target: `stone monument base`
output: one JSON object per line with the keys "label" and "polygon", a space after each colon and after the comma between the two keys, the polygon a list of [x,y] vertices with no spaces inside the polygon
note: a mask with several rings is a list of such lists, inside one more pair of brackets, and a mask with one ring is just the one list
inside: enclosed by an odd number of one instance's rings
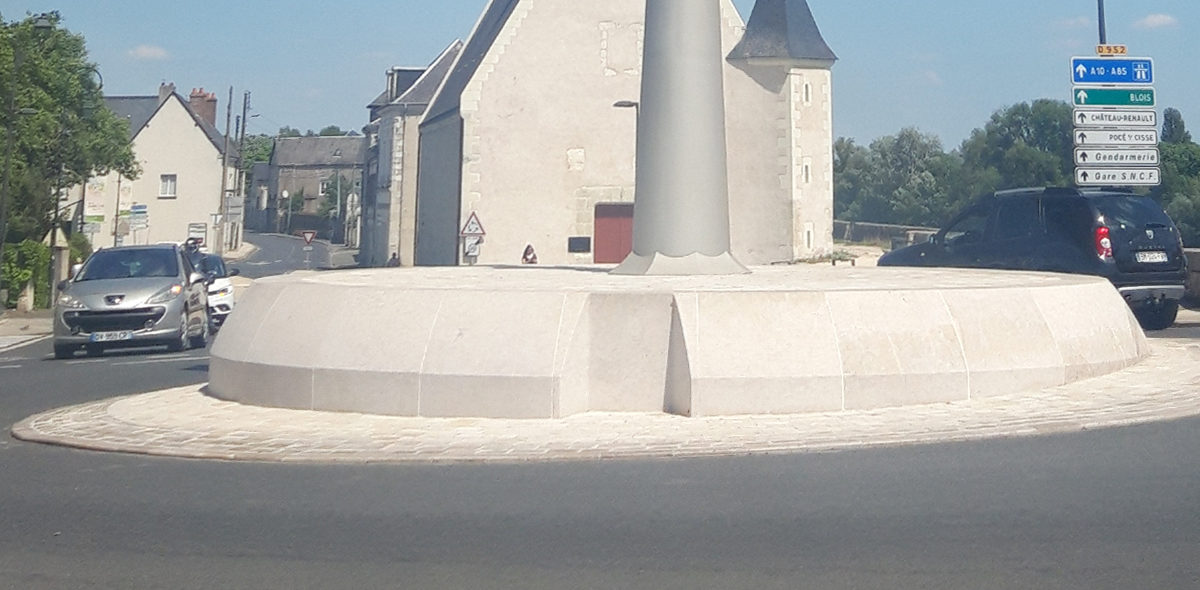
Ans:
{"label": "stone monument base", "polygon": [[973,270],[812,266],[762,267],[747,275],[663,277],[611,275],[606,268],[506,267],[387,269],[298,273],[256,281],[218,335],[211,354],[209,396],[243,403],[286,408],[430,417],[553,418],[588,412],[664,412],[692,416],[817,412],[954,401],[1045,388],[1126,368],[1148,354],[1147,340],[1124,302],[1106,280],[1084,276]]}

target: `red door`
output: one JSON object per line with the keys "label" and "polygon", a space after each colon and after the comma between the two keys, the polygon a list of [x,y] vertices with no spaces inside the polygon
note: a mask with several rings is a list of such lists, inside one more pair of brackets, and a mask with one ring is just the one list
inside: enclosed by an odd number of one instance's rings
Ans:
{"label": "red door", "polygon": [[600,264],[622,262],[632,250],[633,224],[633,203],[609,203],[596,205],[595,210],[594,262]]}

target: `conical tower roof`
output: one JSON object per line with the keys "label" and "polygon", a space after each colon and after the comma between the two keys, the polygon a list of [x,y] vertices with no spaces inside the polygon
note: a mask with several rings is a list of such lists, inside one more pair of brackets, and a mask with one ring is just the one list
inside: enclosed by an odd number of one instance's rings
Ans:
{"label": "conical tower roof", "polygon": [[745,35],[727,58],[734,60],[742,59],[746,60],[763,59],[815,63],[829,68],[837,58],[824,40],[806,0],[757,0],[751,14]]}

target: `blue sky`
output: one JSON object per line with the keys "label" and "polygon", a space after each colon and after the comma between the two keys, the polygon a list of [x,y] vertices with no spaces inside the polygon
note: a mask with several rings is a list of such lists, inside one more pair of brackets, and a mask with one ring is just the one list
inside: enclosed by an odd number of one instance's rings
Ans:
{"label": "blue sky", "polygon": [[[427,65],[453,39],[467,37],[487,0],[347,0],[340,2],[301,0],[209,0],[199,3],[157,0],[0,0],[0,14],[6,20],[58,9],[67,28],[86,37],[92,60],[98,63],[109,95],[150,95],[162,81],[171,81],[186,95],[194,86],[218,93],[222,121],[229,88],[234,86],[236,113],[244,90],[253,93],[249,132],[274,134],[282,125],[315,130],[330,124],[358,130],[367,122],[365,106],[381,92],[387,67]],[[1098,40],[1097,0],[808,0],[827,41],[840,58],[834,69],[835,134],[864,143],[911,126],[939,137],[947,149],[954,148],[998,108],[1039,98],[1070,99],[1069,59],[1076,55],[1091,55]],[[1159,107],[1176,107],[1195,128],[1200,129],[1200,77],[1196,76],[1194,41],[1200,19],[1200,0],[1106,0],[1108,42],[1127,44],[1131,55],[1155,58]],[[755,0],[733,0],[746,20]]]}

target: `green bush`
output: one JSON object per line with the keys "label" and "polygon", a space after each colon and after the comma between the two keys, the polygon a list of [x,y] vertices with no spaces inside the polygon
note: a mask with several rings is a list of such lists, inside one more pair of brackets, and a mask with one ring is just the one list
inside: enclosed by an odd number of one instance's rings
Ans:
{"label": "green bush", "polygon": [[30,281],[35,281],[35,306],[42,307],[49,307],[49,281],[50,249],[38,241],[26,240],[15,245],[10,244],[6,246],[0,271],[3,275],[3,282],[8,290],[8,300],[1,303],[7,308],[15,307],[21,292]]}
{"label": "green bush", "polygon": [[70,258],[70,264],[80,263],[86,260],[91,254],[93,250],[91,244],[83,233],[75,232],[69,236]]}

